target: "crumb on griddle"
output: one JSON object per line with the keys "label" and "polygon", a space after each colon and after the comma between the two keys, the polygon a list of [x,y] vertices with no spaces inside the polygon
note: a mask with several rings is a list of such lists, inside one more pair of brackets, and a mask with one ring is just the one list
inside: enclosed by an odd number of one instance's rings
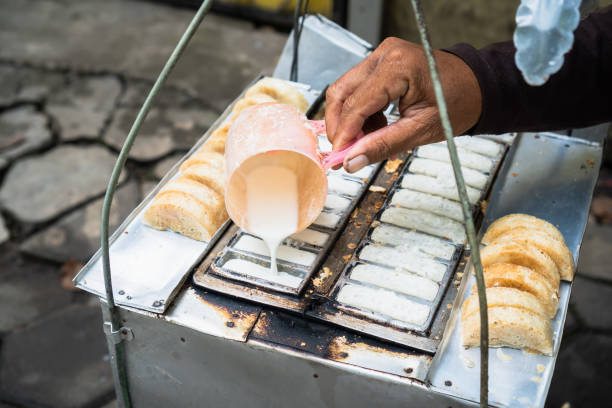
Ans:
{"label": "crumb on griddle", "polygon": [[354,249],[356,248],[356,244],[352,243],[350,243],[346,246],[350,249]]}
{"label": "crumb on griddle", "polygon": [[382,187],[383,186],[371,185],[368,190],[375,193],[382,193],[386,192],[386,188]]}
{"label": "crumb on griddle", "polygon": [[348,255],[345,255],[341,258],[343,258],[345,262],[347,262],[351,259],[352,255],[350,254],[346,254]]}
{"label": "crumb on griddle", "polygon": [[388,160],[384,167],[385,171],[390,174],[396,172],[403,161],[400,159],[397,159],[393,160]]}
{"label": "crumb on griddle", "polygon": [[318,288],[319,287],[323,285],[323,284],[326,280],[328,278],[332,275],[332,273],[329,267],[323,267],[316,278],[313,281],[314,286]]}

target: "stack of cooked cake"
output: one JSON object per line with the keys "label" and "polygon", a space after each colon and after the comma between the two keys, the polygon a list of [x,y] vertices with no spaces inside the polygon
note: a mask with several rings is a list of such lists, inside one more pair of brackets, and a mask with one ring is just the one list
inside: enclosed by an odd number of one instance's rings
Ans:
{"label": "stack of cooked cake", "polygon": [[[446,273],[456,251],[466,240],[462,209],[460,204],[446,142],[418,147],[397,190],[393,193],[388,202],[389,206],[380,213],[380,225],[373,225],[369,236],[372,243],[365,244],[358,256],[362,263],[353,268],[347,276],[349,280],[338,290],[337,301],[345,305],[372,312],[415,326],[423,327],[436,306],[435,302]],[[475,205],[482,198],[496,161],[502,153],[503,145],[483,138],[466,136],[455,138],[470,200]]]}
{"label": "stack of cooked cake", "polygon": [[[482,240],[486,246],[481,251],[481,259],[483,268],[488,308],[490,347],[503,346],[526,349],[548,355],[553,353],[553,334],[550,320],[555,316],[559,302],[558,288],[561,280],[572,281],[574,272],[574,261],[562,235],[556,227],[541,219],[526,214],[511,214],[496,220],[488,229]],[[480,332],[480,322],[478,298],[475,285],[471,295],[464,303],[462,313],[462,334],[463,344],[467,346],[479,346]]]}
{"label": "stack of cooked cake", "polygon": [[160,230],[169,229],[196,240],[208,241],[228,218],[224,200],[224,157],[226,137],[233,122],[244,109],[256,104],[270,102],[291,104],[304,113],[308,107],[308,103],[302,94],[287,82],[272,78],[263,78],[250,88],[241,99],[236,102],[229,118],[213,132],[203,146],[181,165],[179,176],[166,184],[156,196],[144,215],[143,220],[147,225]]}

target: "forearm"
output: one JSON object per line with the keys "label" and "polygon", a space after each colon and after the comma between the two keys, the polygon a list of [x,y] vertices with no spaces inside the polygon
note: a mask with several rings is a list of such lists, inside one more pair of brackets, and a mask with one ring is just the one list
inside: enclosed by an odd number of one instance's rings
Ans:
{"label": "forearm", "polygon": [[528,86],[514,62],[515,49],[512,42],[497,43],[478,50],[466,44],[459,44],[445,50],[464,60],[474,73],[478,81],[482,95],[482,111],[479,121],[468,133],[475,134],[568,129],[587,126],[612,120],[612,7],[608,7],[584,19],[575,32],[575,40],[571,51],[566,55],[564,64],[560,71],[552,76],[545,85],[537,87]]}

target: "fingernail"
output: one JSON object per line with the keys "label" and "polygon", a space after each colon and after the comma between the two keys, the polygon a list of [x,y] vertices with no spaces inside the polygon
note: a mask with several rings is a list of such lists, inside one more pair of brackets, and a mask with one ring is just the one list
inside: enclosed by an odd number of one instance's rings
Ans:
{"label": "fingernail", "polygon": [[369,164],[369,161],[366,155],[362,154],[355,157],[347,162],[345,167],[347,172],[352,173],[354,173],[358,171]]}

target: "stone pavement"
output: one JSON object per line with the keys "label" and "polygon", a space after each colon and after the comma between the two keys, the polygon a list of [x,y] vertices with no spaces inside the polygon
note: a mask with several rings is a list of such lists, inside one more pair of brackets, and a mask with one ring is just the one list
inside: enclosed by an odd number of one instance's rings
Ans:
{"label": "stone pavement", "polygon": [[[0,220],[0,407],[114,407],[114,395],[97,299],[81,292],[73,292],[65,283],[75,265],[86,261],[99,246],[99,222],[103,192],[117,153],[142,101],[193,12],[153,2],[122,0],[14,0],[3,2],[0,20]],[[111,229],[117,226],[177,160],[199,138],[227,104],[260,72],[272,70],[286,37],[267,28],[257,28],[246,22],[213,15],[208,16],[155,104],[130,155],[111,214]],[[601,406],[612,383],[610,367],[612,351],[612,320],[606,306],[612,294],[612,270],[609,266],[612,249],[612,225],[599,225],[593,218],[587,228],[563,345],[549,397],[549,406],[558,407],[568,401],[574,406]]]}

